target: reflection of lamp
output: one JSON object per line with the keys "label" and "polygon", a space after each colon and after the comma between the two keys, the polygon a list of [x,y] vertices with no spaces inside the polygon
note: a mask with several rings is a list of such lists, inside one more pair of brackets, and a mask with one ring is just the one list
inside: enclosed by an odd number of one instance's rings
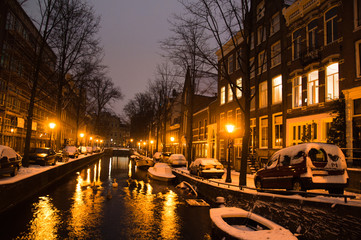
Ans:
{"label": "reflection of lamp", "polygon": [[[226,182],[230,183],[232,182],[231,177],[231,173],[230,158],[231,148],[233,147],[232,144],[232,140],[229,136],[228,139],[228,159],[227,174],[225,183]],[[226,124],[227,133],[228,131],[229,135],[231,134],[234,130],[234,125],[230,124],[228,124],[227,126]]]}
{"label": "reflection of lamp", "polygon": [[52,143],[53,129],[55,128],[56,124],[51,122],[50,124],[49,122],[49,126],[51,130],[52,128],[50,139],[50,148],[52,148]]}

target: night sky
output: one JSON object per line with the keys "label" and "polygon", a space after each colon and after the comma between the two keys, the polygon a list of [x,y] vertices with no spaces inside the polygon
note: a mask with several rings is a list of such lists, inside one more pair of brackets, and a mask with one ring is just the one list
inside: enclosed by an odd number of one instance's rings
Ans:
{"label": "night sky", "polygon": [[[101,28],[99,33],[101,41],[105,54],[103,64],[109,67],[109,74],[116,86],[120,86],[124,99],[112,104],[114,112],[118,114],[122,114],[122,110],[126,103],[137,93],[146,90],[148,79],[154,79],[156,65],[162,63],[160,52],[159,41],[171,36],[170,27],[168,21],[173,13],[178,13],[182,12],[182,6],[178,1],[174,0],[89,0],[89,3],[93,5],[96,13],[101,16]],[[31,10],[38,0],[30,0],[24,4],[24,8],[30,15],[35,13]]]}

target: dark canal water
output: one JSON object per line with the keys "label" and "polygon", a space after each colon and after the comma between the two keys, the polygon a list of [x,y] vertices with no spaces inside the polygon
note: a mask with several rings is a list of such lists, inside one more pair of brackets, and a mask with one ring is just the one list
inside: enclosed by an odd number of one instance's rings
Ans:
{"label": "dark canal water", "polygon": [[[146,171],[134,168],[127,158],[121,157],[108,157],[104,156],[87,167],[57,183],[38,195],[0,216],[0,239],[126,239],[211,239],[211,226],[208,208],[188,207],[185,202],[187,195],[173,185],[147,179]],[[115,177],[119,185],[116,189],[112,187],[112,182]]]}

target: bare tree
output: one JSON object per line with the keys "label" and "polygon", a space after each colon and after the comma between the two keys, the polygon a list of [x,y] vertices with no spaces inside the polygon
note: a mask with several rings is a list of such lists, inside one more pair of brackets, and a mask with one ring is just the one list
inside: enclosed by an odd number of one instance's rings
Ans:
{"label": "bare tree", "polygon": [[169,63],[165,63],[157,65],[156,72],[156,76],[154,81],[150,81],[149,85],[148,90],[151,94],[153,99],[154,105],[154,113],[155,111],[154,121],[156,125],[156,149],[158,152],[159,140],[160,142],[159,136],[162,136],[163,147],[166,142],[166,124],[169,119],[170,115],[170,110],[173,103],[172,101],[174,90],[179,89],[181,86],[179,80],[178,74],[176,69],[171,67]]}
{"label": "bare tree", "polygon": [[[253,43],[254,39],[252,33],[255,32],[252,16],[251,6],[252,0],[243,0],[239,1],[227,0],[198,0],[194,1],[184,0],[179,0],[185,8],[186,12],[196,19],[201,28],[205,29],[206,33],[212,36],[213,42],[218,50],[221,57],[220,63],[209,57],[208,52],[204,52],[203,47],[195,42],[194,43],[198,52],[203,58],[206,61],[214,67],[222,78],[226,79],[231,87],[234,97],[238,89],[242,94],[242,99],[235,98],[243,114],[243,129],[245,129],[242,144],[242,154],[239,185],[246,185],[247,159],[249,154],[250,124],[250,104],[255,95],[258,91],[258,85],[255,79],[255,92],[251,95],[250,86],[250,76],[257,65],[257,70],[264,68],[266,63],[265,56],[259,61],[251,61],[250,54],[252,47],[258,48]],[[235,49],[237,56],[237,61],[240,67],[242,74],[242,86],[238,86],[231,78],[227,70],[226,59],[227,49],[231,47]],[[255,76],[261,77],[262,70],[260,74]],[[256,48],[254,52],[259,52]]]}
{"label": "bare tree", "polygon": [[100,72],[90,81],[90,85],[88,89],[90,102],[89,103],[91,107],[90,111],[95,115],[95,132],[99,133],[98,132],[99,122],[101,114],[106,111],[110,111],[111,105],[113,101],[119,100],[123,98],[120,88],[114,86],[114,84],[110,78],[106,76],[105,72]]}
{"label": "bare tree", "polygon": [[[57,55],[57,79],[56,77],[57,93],[56,114],[58,119],[61,119],[62,112],[69,100],[67,97],[64,97],[64,88],[68,83],[66,76],[73,73],[76,66],[81,63],[83,59],[90,58],[94,55],[99,53],[100,49],[98,39],[95,37],[99,29],[100,18],[96,16],[92,7],[84,0],[60,0],[56,6],[61,20],[56,26],[56,31],[52,32],[50,43]],[[57,146],[60,146],[61,135],[57,133]],[[60,131],[59,127],[56,131]]]}

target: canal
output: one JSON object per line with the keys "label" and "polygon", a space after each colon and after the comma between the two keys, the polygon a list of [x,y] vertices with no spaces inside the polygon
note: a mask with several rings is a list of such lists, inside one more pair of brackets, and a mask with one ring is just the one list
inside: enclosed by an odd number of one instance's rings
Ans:
{"label": "canal", "polygon": [[[63,179],[27,201],[0,215],[0,239],[7,239],[151,239],[211,239],[211,226],[208,208],[187,206],[185,199],[190,197],[172,184],[149,180],[145,170],[137,169],[124,157],[117,157],[103,156],[85,168]],[[115,178],[118,183],[117,189],[111,185]]]}

